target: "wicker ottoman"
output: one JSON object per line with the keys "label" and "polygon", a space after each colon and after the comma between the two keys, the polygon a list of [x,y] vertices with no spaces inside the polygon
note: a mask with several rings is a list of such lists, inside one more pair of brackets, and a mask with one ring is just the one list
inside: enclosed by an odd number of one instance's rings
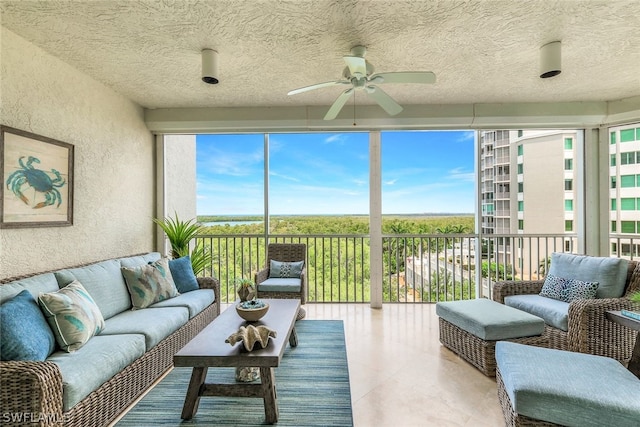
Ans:
{"label": "wicker ottoman", "polygon": [[544,321],[538,317],[511,307],[486,299],[451,301],[436,303],[436,313],[439,317],[439,339],[442,344],[476,367],[486,375],[492,377],[496,376],[495,346],[496,342],[503,340],[544,347],[548,344],[548,339],[543,336],[544,328]]}

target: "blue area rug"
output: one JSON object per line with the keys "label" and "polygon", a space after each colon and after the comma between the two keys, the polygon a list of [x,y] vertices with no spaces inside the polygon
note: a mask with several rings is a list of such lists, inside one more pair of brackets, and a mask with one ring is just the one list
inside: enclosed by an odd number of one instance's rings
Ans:
{"label": "blue area rug", "polygon": [[[280,366],[275,368],[276,390],[279,408],[279,419],[276,426],[353,426],[349,378],[343,322],[338,320],[303,320],[296,323],[299,345],[294,348],[287,346]],[[265,425],[265,418],[263,400],[258,398],[202,397],[195,418],[185,422],[180,417],[192,368],[175,368],[115,425],[119,427],[168,426],[216,426],[220,425],[247,426]],[[230,368],[209,368],[207,382],[234,382],[235,369]]]}

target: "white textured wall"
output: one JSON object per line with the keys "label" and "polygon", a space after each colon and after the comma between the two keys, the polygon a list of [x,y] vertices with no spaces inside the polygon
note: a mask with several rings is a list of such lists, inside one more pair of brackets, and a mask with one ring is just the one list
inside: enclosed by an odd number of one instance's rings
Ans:
{"label": "white textured wall", "polygon": [[152,218],[155,212],[154,147],[152,136],[144,124],[142,108],[103,85],[50,55],[3,27],[0,34],[0,120],[2,124],[73,144],[75,148],[74,225],[69,227],[0,229],[0,278],[136,253],[154,249],[154,240]]}

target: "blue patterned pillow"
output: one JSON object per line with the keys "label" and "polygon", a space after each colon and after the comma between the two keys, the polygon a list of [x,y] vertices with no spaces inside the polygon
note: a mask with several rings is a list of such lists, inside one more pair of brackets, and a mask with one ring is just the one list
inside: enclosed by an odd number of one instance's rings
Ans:
{"label": "blue patterned pillow", "polygon": [[539,295],[542,296],[558,300],[562,300],[562,289],[566,286],[567,280],[550,274],[546,276],[543,286]]}
{"label": "blue patterned pillow", "polygon": [[199,289],[199,286],[191,264],[190,256],[185,256],[173,260],[169,260],[168,264],[178,292],[183,293]]}
{"label": "blue patterned pillow", "polygon": [[539,295],[569,303],[577,299],[592,299],[596,297],[596,292],[598,288],[598,282],[586,282],[574,279],[570,279],[559,277],[552,275],[547,275],[541,291]]}
{"label": "blue patterned pillow", "polygon": [[303,269],[304,261],[294,262],[285,262],[270,260],[269,275],[270,278],[300,278]]}
{"label": "blue patterned pillow", "polygon": [[132,268],[122,267],[121,269],[129,291],[134,309],[140,309],[145,308],[155,303],[177,296],[178,292],[169,267],[167,258],[163,258],[158,261]]}
{"label": "blue patterned pillow", "polygon": [[2,329],[0,336],[0,355],[2,360],[43,361],[55,350],[55,340],[54,335],[36,301],[29,291],[23,290],[19,294],[0,305],[0,322]]}
{"label": "blue patterned pillow", "polygon": [[92,337],[100,333],[104,327],[104,319],[96,303],[79,281],[75,280],[56,292],[39,294],[39,304],[54,334],[59,345],[64,351],[71,352],[81,348]]}

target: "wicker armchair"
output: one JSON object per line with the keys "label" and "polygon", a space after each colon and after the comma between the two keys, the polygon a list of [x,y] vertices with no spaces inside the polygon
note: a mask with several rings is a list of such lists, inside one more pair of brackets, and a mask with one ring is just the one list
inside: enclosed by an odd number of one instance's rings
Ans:
{"label": "wicker armchair", "polygon": [[[270,243],[267,247],[266,267],[259,271],[255,275],[255,281],[258,298],[300,299],[302,305],[306,303],[307,293],[306,260],[306,245],[299,243]],[[278,290],[277,286],[271,291],[268,285],[261,284],[270,278],[270,265],[272,261],[293,262],[304,261],[303,268],[300,277],[300,286],[298,290],[292,291],[286,291]],[[305,310],[301,307],[298,313],[298,319],[304,318],[306,314]]]}
{"label": "wicker armchair", "polygon": [[[605,311],[628,309],[632,309],[632,303],[627,297],[640,289],[640,261],[630,261],[628,268],[624,296],[620,298],[586,299],[576,300],[570,303],[568,315],[568,332],[545,324],[545,335],[549,341],[549,348],[579,352],[610,357],[616,359],[627,366],[632,354],[637,334],[629,328],[617,324],[608,320],[605,315]],[[494,283],[492,296],[493,300],[504,304],[505,297],[513,295],[539,294],[545,281],[538,281],[503,281]]]}

